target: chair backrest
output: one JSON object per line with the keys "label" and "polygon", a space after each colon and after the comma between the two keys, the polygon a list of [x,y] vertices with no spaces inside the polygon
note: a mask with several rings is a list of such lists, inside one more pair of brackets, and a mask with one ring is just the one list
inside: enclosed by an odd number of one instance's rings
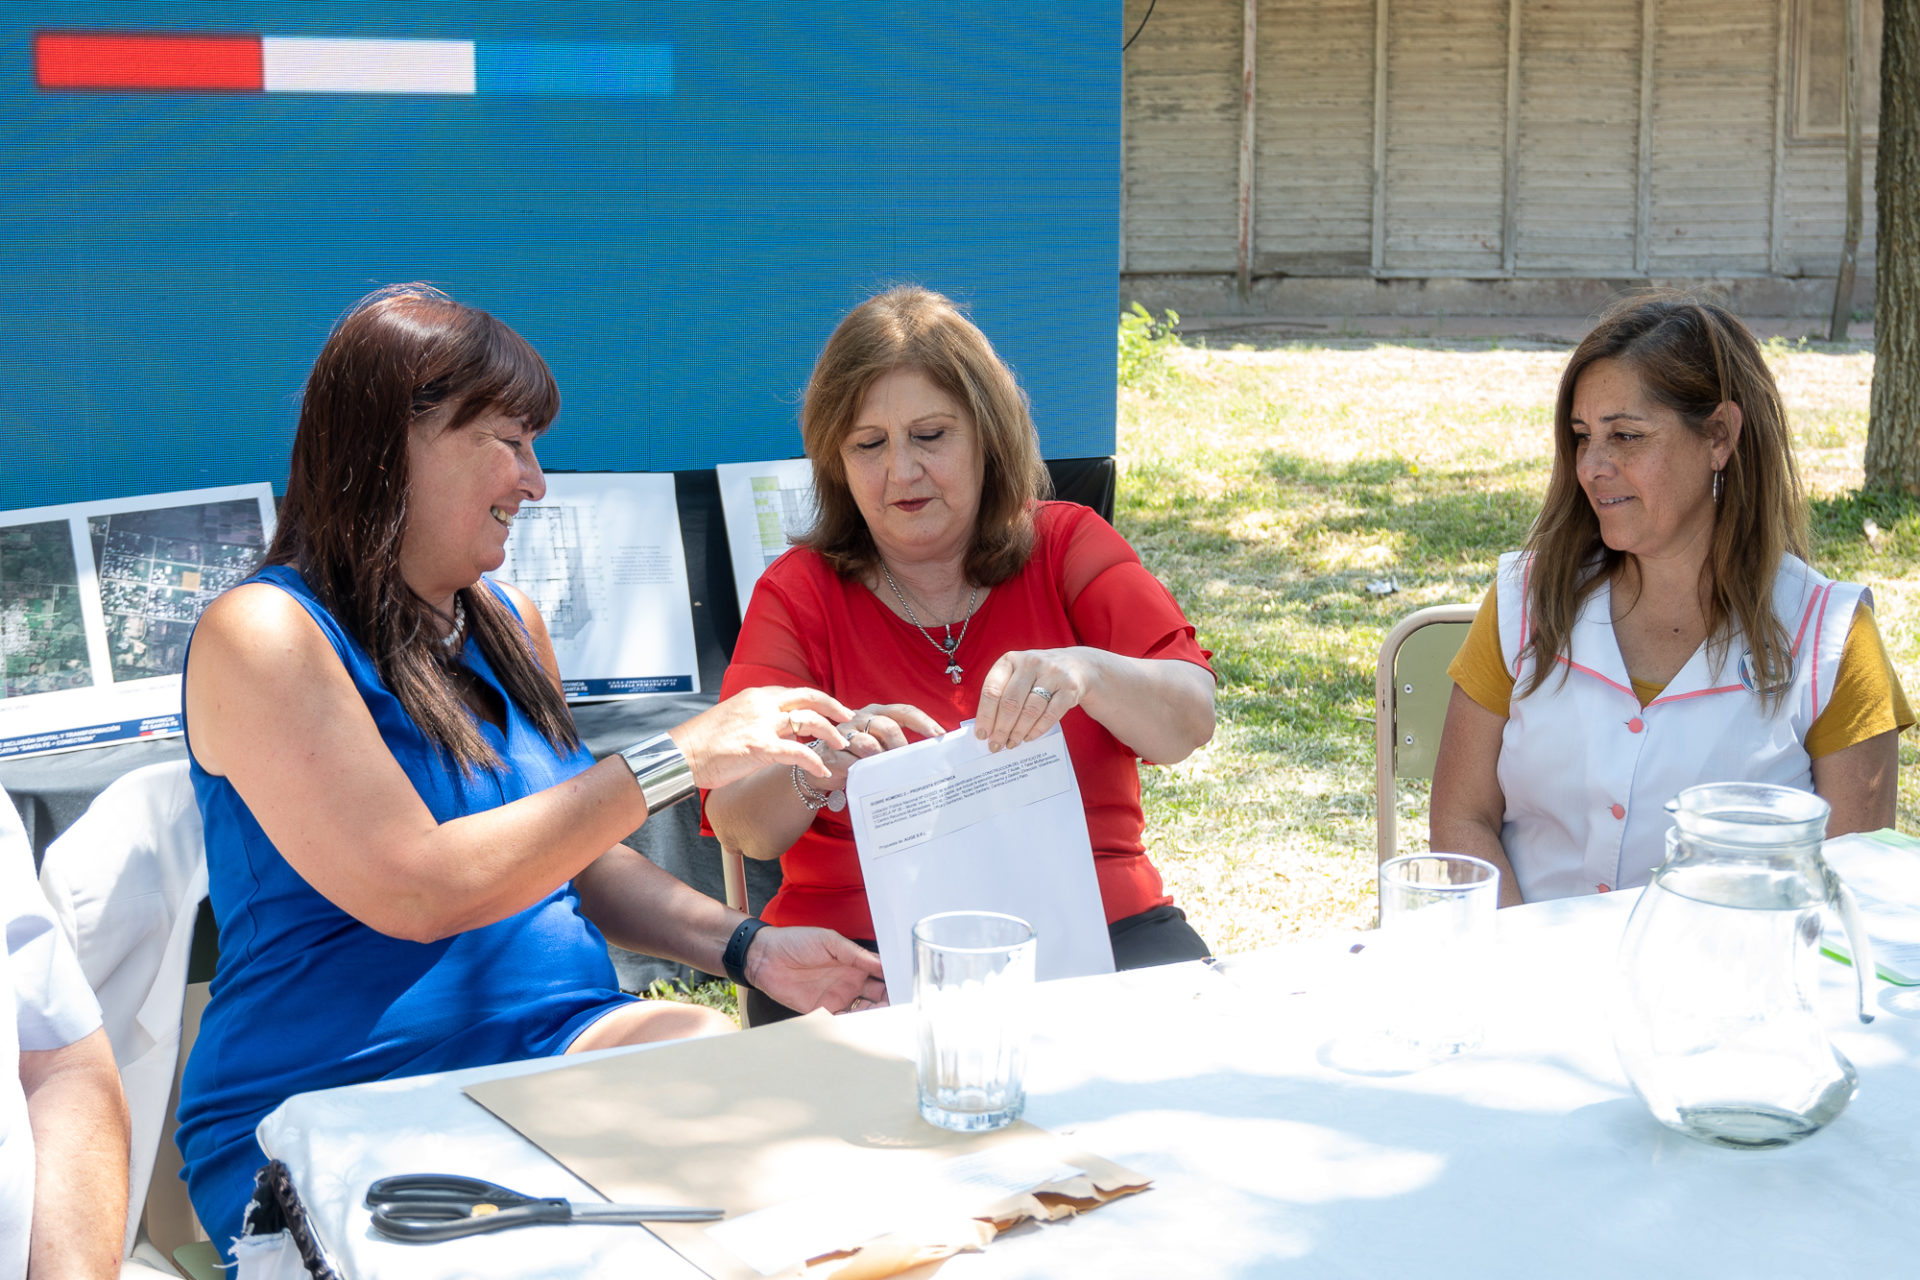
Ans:
{"label": "chair backrest", "polygon": [[1400,621],[1384,638],[1376,669],[1375,698],[1376,804],[1377,858],[1383,862],[1397,854],[1397,779],[1432,777],[1446,710],[1454,685],[1446,670],[1465,639],[1478,609],[1473,604],[1424,607]]}
{"label": "chair backrest", "polygon": [[182,1003],[178,1049],[144,1205],[140,1215],[141,1235],[190,1276],[199,1273],[179,1255],[208,1238],[192,1207],[181,1173],[184,1161],[175,1141],[181,1079],[209,997],[209,987],[218,959],[218,930],[209,899],[202,898],[197,907]]}
{"label": "chair backrest", "polygon": [[[41,883],[100,1002],[132,1118],[128,1249],[143,1233],[168,1254],[176,1244],[203,1237],[179,1188],[177,1154],[172,1167],[154,1178],[157,1152],[171,1150],[178,1074],[190,1036],[183,1034],[183,1014],[197,1027],[197,1011],[182,1008],[188,985],[207,976],[193,972],[195,944],[207,891],[204,845],[197,806],[184,759],[134,770],[105,789],[71,828],[51,844],[41,868]],[[207,966],[203,940],[200,966]]]}

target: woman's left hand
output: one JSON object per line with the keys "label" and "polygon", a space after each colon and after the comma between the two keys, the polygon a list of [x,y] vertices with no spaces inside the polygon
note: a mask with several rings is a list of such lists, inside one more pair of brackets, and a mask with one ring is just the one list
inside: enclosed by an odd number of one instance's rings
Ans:
{"label": "woman's left hand", "polygon": [[975,736],[988,742],[990,750],[996,751],[1025,744],[1047,733],[1066,713],[1084,701],[1098,673],[1087,651],[1079,648],[1010,651],[1001,657],[986,674],[975,720]]}
{"label": "woman's left hand", "polygon": [[814,927],[767,927],[756,934],[746,959],[746,976],[751,984],[779,1003],[802,1012],[823,1008],[836,1014],[885,1005],[888,999],[880,957],[833,931]]}
{"label": "woman's left hand", "polygon": [[1134,658],[1087,646],[1008,652],[987,671],[975,720],[975,734],[995,751],[1028,743],[1048,732],[1076,707],[1145,760],[1166,765],[1183,759],[1211,738],[1214,728],[1214,678],[1206,668],[1183,660]]}

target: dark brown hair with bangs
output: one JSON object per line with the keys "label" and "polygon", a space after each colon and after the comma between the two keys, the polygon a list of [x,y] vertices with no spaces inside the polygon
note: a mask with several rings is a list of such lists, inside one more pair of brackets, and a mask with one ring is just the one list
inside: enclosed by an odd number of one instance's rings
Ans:
{"label": "dark brown hair with bangs", "polygon": [[[434,613],[404,582],[399,565],[410,491],[408,435],[436,413],[445,419],[424,429],[458,431],[494,409],[543,431],[560,408],[557,387],[543,359],[504,323],[427,285],[389,286],[362,299],[337,323],[312,368],[302,400],[285,497],[264,563],[291,566],[300,572],[321,602],[368,651],[382,679],[417,725],[466,772],[501,767],[443,663]],[[508,606],[478,584],[457,592],[468,616],[469,642],[477,644],[516,705],[556,748],[572,749],[580,741],[564,700],[538,662],[524,628]]]}
{"label": "dark brown hair with bangs", "polygon": [[1787,419],[1777,387],[1752,333],[1725,309],[1678,293],[1632,296],[1611,308],[1575,350],[1560,380],[1554,422],[1555,458],[1545,503],[1526,544],[1535,555],[1530,596],[1535,665],[1519,692],[1537,689],[1566,648],[1581,605],[1628,557],[1604,545],[1597,516],[1578,479],[1572,408],[1578,377],[1595,362],[1611,358],[1633,370],[1648,396],[1677,413],[1689,429],[1705,435],[1708,420],[1724,402],[1739,406],[1743,425],[1727,463],[1707,565],[1709,652],[1724,655],[1734,624],[1753,653],[1756,683],[1769,707],[1782,695],[1773,685],[1792,671],[1791,639],[1773,611],[1773,585],[1783,554],[1808,555],[1807,504],[1791,449]]}
{"label": "dark brown hair with bangs", "polygon": [[819,513],[813,526],[797,543],[822,555],[843,578],[875,568],[880,557],[848,484],[841,449],[870,387],[896,368],[917,370],[971,413],[985,458],[983,485],[974,536],[963,567],[969,582],[988,587],[1006,581],[1025,564],[1033,543],[1032,505],[1052,492],[1026,396],[982,332],[947,297],[922,287],[898,286],[869,299],[843,319],[821,353],[807,387],[801,417],[804,445],[812,465]]}

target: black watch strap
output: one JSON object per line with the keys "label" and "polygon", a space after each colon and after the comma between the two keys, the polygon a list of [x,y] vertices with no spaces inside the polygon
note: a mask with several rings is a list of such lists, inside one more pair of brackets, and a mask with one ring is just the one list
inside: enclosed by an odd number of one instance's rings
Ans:
{"label": "black watch strap", "polygon": [[737,985],[748,990],[755,990],[745,975],[745,967],[748,951],[755,935],[766,926],[765,922],[755,917],[750,916],[740,922],[733,932],[723,952],[722,963],[728,978]]}

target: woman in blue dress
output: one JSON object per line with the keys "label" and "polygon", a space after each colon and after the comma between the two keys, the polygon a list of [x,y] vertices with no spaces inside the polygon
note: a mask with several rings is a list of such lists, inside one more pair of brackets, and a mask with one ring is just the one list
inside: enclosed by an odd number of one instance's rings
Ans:
{"label": "woman in blue dress", "polygon": [[205,1228],[224,1247],[237,1232],[262,1155],[252,1135],[259,1119],[293,1093],[358,1082],[714,1032],[731,1023],[694,1005],[637,1001],[619,993],[606,942],[739,976],[793,1007],[839,1010],[884,999],[878,959],[829,930],[766,928],[681,883],[620,842],[661,805],[773,764],[827,772],[797,737],[843,746],[847,707],[811,688],[754,689],[596,764],[583,749],[562,695],[550,637],[527,597],[482,575],[499,567],[516,512],[546,489],[534,446],[559,409],[556,385],[538,353],[497,319],[422,286],[399,286],[365,298],[336,326],[307,380],[277,532],[260,572],[216,601],[200,619],[186,665],[184,704],[192,777],[203,816],[221,959],[182,1088],[178,1137],[192,1200]]}

